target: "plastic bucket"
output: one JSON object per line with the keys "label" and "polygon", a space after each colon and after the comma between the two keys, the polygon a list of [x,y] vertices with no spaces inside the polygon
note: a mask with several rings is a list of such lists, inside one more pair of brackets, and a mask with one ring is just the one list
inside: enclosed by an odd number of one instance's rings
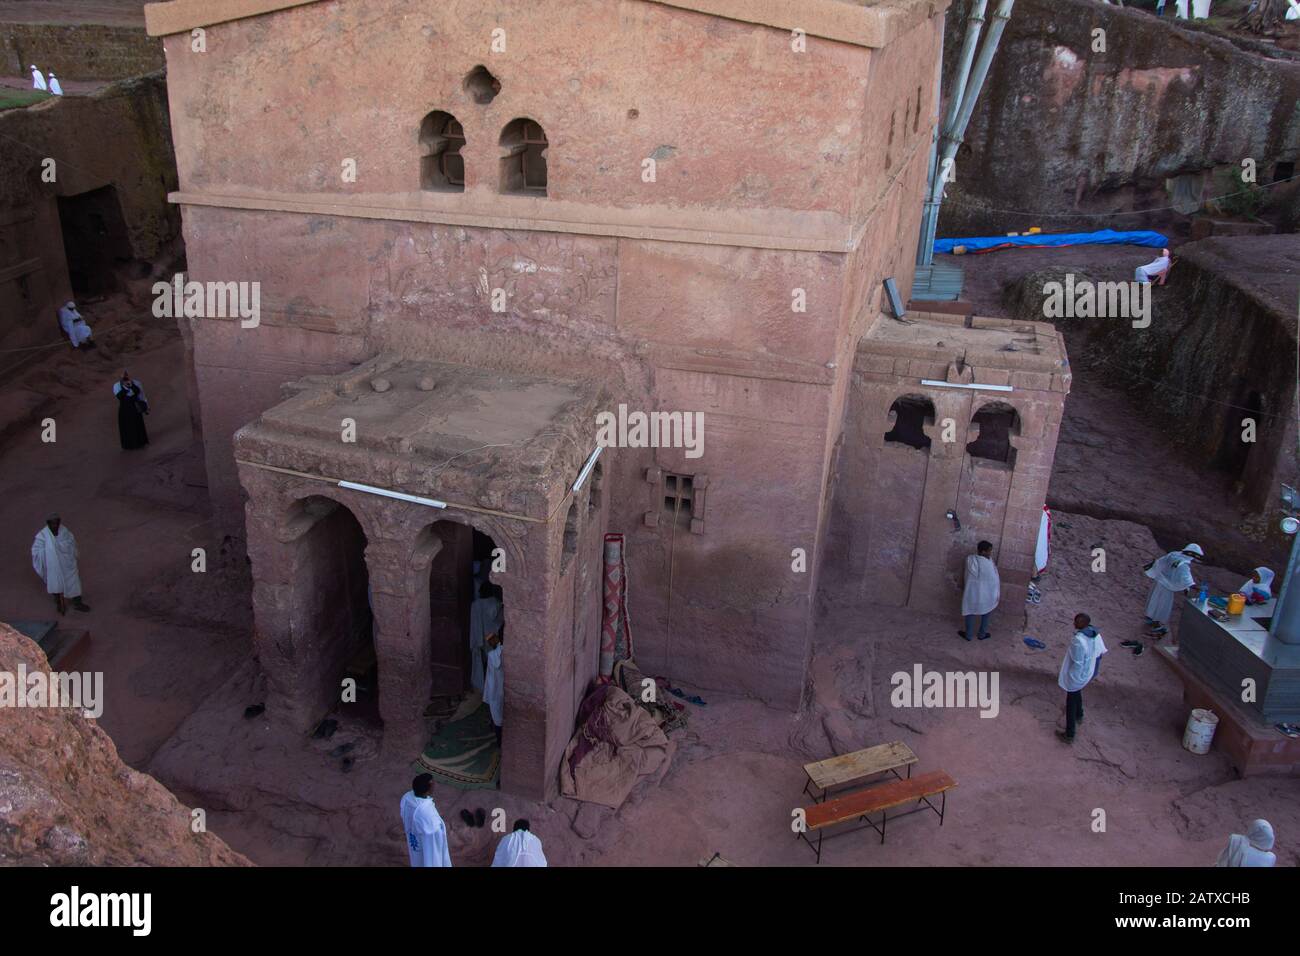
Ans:
{"label": "plastic bucket", "polygon": [[1226,608],[1228,615],[1239,615],[1243,613],[1245,605],[1245,595],[1240,593],[1234,592],[1229,596]]}
{"label": "plastic bucket", "polygon": [[1203,755],[1209,752],[1219,719],[1215,713],[1205,709],[1197,708],[1192,710],[1185,731],[1182,744],[1184,748],[1193,753]]}

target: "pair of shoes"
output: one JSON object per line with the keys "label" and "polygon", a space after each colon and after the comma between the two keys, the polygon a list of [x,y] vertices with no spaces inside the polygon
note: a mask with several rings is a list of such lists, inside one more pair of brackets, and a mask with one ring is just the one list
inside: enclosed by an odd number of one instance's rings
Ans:
{"label": "pair of shoes", "polygon": [[1072,745],[1074,741],[1074,736],[1069,735],[1062,731],[1057,731],[1056,734],[1061,741]]}
{"label": "pair of shoes", "polygon": [[1168,626],[1161,625],[1160,627],[1150,630],[1146,636],[1159,640],[1165,636],[1168,632]]}
{"label": "pair of shoes", "polygon": [[972,640],[965,631],[957,631],[957,635],[961,638],[969,642]]}
{"label": "pair of shoes", "polygon": [[90,606],[86,604],[79,598],[73,600],[72,606],[75,610],[83,612],[88,612],[91,610]]}
{"label": "pair of shoes", "polygon": [[979,636],[978,640],[982,640],[981,641],[989,639],[991,636],[991,634],[987,632]]}

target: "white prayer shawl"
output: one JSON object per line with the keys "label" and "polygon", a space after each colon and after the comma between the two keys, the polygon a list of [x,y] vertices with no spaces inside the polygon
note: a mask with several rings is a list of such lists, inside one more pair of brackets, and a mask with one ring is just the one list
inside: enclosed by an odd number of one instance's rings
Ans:
{"label": "white prayer shawl", "polygon": [[548,867],[541,841],[529,831],[516,830],[504,837],[498,844],[492,865],[494,867]]}
{"label": "white prayer shawl", "polygon": [[504,692],[502,669],[502,656],[503,646],[499,644],[487,653],[487,668],[484,685],[483,696],[489,707],[492,721],[497,726],[503,726],[503,714]]}
{"label": "white prayer shawl", "polygon": [[[147,404],[147,400],[142,386],[138,380],[132,379],[131,383],[135,388],[137,392],[136,399]],[[113,385],[113,393],[115,397],[121,392],[123,387],[120,379]]]}
{"label": "white prayer shawl", "polygon": [[1135,271],[1135,282],[1149,282],[1167,270],[1171,264],[1171,259],[1167,256],[1162,256],[1149,263],[1138,267]]}
{"label": "white prayer shawl", "polygon": [[499,633],[503,620],[503,609],[501,600],[495,596],[487,598],[477,598],[472,602],[470,612],[471,685],[474,690],[482,690],[484,685],[484,667],[483,658],[484,640],[488,634]]}
{"label": "white prayer shawl", "polygon": [[66,527],[60,526],[57,538],[46,525],[35,537],[32,548],[32,559],[34,570],[44,580],[49,594],[61,594],[69,598],[79,597],[82,592],[78,569],[78,552],[74,536]]}
{"label": "white prayer shawl", "polygon": [[84,319],[76,309],[74,304],[70,302],[58,310],[58,315],[61,327],[68,336],[74,347],[79,347],[92,336],[92,331]]}
{"label": "white prayer shawl", "polygon": [[49,76],[49,91],[54,95],[63,95],[63,91],[61,86],[54,73],[52,71]]}
{"label": "white prayer shawl", "polygon": [[31,72],[34,90],[43,91],[48,91],[48,87],[44,75],[35,65],[31,65]]}
{"label": "white prayer shawl", "polygon": [[1071,640],[1062,663],[1058,679],[1059,686],[1068,692],[1081,691],[1092,678],[1095,668],[1095,640],[1080,631],[1075,633]]}
{"label": "white prayer shawl", "polygon": [[978,555],[970,555],[966,558],[965,569],[965,582],[961,610],[963,615],[981,615],[989,613],[995,609],[1000,597],[1000,581],[997,569],[992,560]]}
{"label": "white prayer shawl", "polygon": [[1253,579],[1247,580],[1238,591],[1248,598],[1255,594],[1266,600],[1273,596],[1271,586],[1274,579],[1274,571],[1264,567],[1255,568],[1255,573],[1260,576],[1260,581],[1257,585]]}
{"label": "white prayer shawl", "polygon": [[1274,834],[1271,826],[1266,820],[1258,819],[1251,823],[1247,835],[1235,834],[1230,835],[1228,843],[1216,861],[1216,867],[1274,867],[1277,856],[1271,851],[1274,845]]}
{"label": "white prayer shawl", "polygon": [[437,810],[431,797],[417,797],[413,791],[409,791],[401,798],[400,811],[411,867],[452,867],[447,841],[445,825]]}
{"label": "white prayer shawl", "polygon": [[1044,504],[1040,521],[1040,527],[1036,544],[1035,555],[1035,573],[1040,574],[1047,567],[1050,560],[1050,546],[1051,524],[1050,510]]}

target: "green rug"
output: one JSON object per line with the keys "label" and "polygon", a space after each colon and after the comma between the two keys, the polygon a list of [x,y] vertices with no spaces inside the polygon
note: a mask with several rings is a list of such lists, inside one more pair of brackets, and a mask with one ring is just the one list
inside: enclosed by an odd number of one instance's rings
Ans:
{"label": "green rug", "polygon": [[497,789],[500,768],[500,754],[488,707],[484,704],[464,718],[445,724],[432,739],[413,766],[419,771],[431,773],[439,781],[463,790]]}

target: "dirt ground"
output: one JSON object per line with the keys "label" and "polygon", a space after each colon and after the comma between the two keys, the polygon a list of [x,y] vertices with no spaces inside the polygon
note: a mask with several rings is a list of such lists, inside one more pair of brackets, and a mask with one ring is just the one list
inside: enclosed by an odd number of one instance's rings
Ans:
{"label": "dirt ground", "polygon": [[[797,715],[703,688],[687,729],[678,733],[676,757],[658,779],[643,781],[617,813],[559,798],[547,807],[489,792],[435,791],[458,866],[488,863],[496,835],[459,822],[459,808],[503,808],[508,819],[527,815],[554,865],[693,864],[716,853],[740,865],[811,865],[814,855],[791,831],[792,811],[801,804],[802,763],[878,742],[902,739],[918,753],[920,770],[944,769],[957,780],[942,829],[931,813],[892,823],[884,846],[868,831],[828,842],[827,865],[1207,865],[1231,832],[1262,815],[1277,829],[1279,864],[1300,863],[1300,811],[1293,778],[1236,779],[1222,755],[1194,756],[1179,746],[1185,716],[1179,684],[1151,647],[1136,658],[1119,642],[1139,637],[1145,590],[1139,567],[1159,549],[1148,529],[1126,521],[1058,513],[1053,565],[1043,579],[1044,603],[999,608],[990,641],[969,644],[956,638],[954,619],[830,600],[818,627],[809,707]],[[241,714],[263,696],[250,656],[246,579],[219,562],[219,543],[211,540],[202,490],[184,484],[194,465],[179,336],[166,324],[113,299],[84,309],[102,342],[88,355],[60,348],[6,386],[6,392],[45,396],[39,414],[55,418],[59,440],[44,445],[36,425],[18,429],[5,447],[0,517],[9,544],[0,551],[0,612],[7,618],[51,618],[53,607],[29,564],[29,546],[46,512],[57,509],[79,539],[88,614],[68,613],[94,636],[86,668],[106,673],[105,726],[127,762],[158,777],[184,801],[207,810],[211,829],[259,864],[405,864],[396,806],[412,775],[406,760],[381,757],[372,730],[345,724],[329,742],[307,740]],[[898,709],[890,703],[891,676],[919,664],[926,670],[972,670],[999,677],[998,715],[983,719],[975,709]],[[1086,723],[1072,748],[1055,738],[1064,698],[1055,681],[1073,613],[1089,611],[1111,649],[1086,697]],[[143,383],[152,403],[149,448],[125,453],[118,446],[111,386],[124,365]],[[1067,403],[1067,418],[1078,408],[1109,416],[1136,413],[1113,395],[1108,403]],[[349,773],[329,751],[350,741],[356,762]],[[1091,572],[1091,548],[1100,542],[1108,552],[1107,572]],[[208,575],[189,570],[193,547],[208,548]],[[1244,569],[1210,570],[1211,580],[1236,584]],[[1167,480],[1150,467],[1128,479],[1149,485]],[[1023,637],[1038,636],[1048,647],[1030,650]],[[1093,829],[1098,809],[1105,812],[1105,832]]]}

